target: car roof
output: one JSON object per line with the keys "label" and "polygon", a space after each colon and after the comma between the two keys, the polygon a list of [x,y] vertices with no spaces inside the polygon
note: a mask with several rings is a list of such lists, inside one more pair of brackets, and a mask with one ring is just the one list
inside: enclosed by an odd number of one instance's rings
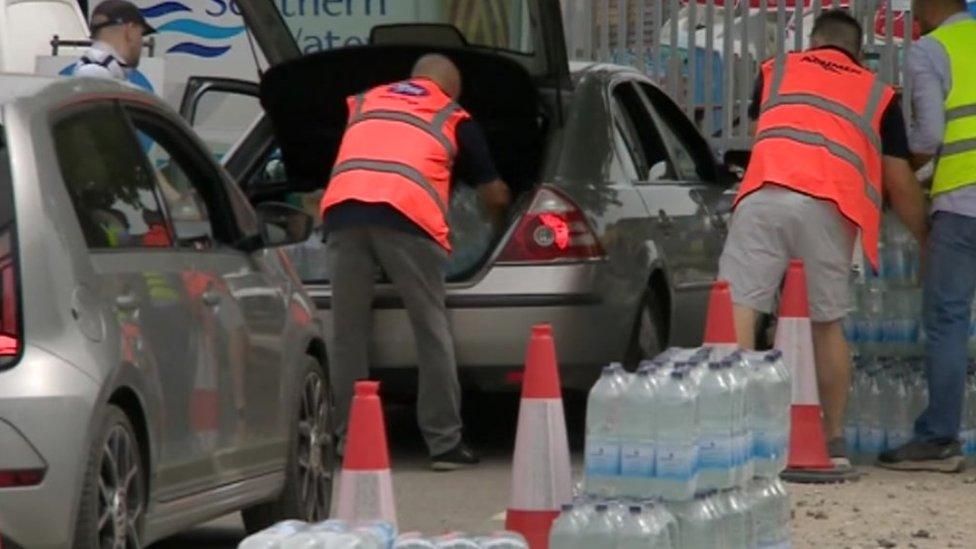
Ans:
{"label": "car roof", "polygon": [[100,95],[104,94],[140,96],[144,98],[147,94],[135,86],[106,79],[86,78],[71,78],[14,73],[0,73],[0,106],[7,105],[19,99],[38,96],[45,96],[56,103],[66,100],[75,95]]}

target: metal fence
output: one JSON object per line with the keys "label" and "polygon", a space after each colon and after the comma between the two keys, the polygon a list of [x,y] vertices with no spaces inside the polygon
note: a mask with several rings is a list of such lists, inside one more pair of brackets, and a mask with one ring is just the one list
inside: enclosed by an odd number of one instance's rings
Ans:
{"label": "metal fence", "polygon": [[[718,149],[746,148],[752,145],[748,133],[747,112],[756,74],[762,62],[790,51],[803,50],[809,46],[809,33],[814,21],[823,10],[839,7],[847,9],[864,25],[866,38],[865,62],[887,82],[899,86],[904,85],[904,61],[913,36],[913,22],[909,0],[562,0],[567,41],[571,59],[610,62],[633,66],[648,75],[681,104]],[[902,99],[907,114],[910,107],[910,90],[906,89]]]}

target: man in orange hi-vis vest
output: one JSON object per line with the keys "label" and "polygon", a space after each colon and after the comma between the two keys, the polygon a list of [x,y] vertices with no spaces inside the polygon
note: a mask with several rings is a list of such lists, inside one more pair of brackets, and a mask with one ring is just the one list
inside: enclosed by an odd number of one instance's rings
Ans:
{"label": "man in orange hi-vis vest", "polygon": [[911,167],[904,118],[893,89],[859,63],[864,32],[858,22],[843,10],[831,10],[818,18],[811,34],[811,50],[787,54],[784,59],[768,61],[763,67],[753,100],[752,117],[757,120],[754,150],[735,205],[728,238],[720,262],[720,276],[730,281],[740,344],[747,349],[754,344],[756,312],[770,313],[790,259],[802,259],[806,265],[818,385],[829,452],[837,468],[849,468],[842,425],[851,377],[851,361],[841,322],[853,308],[850,282],[855,239],[859,230],[864,253],[876,269],[883,196],[887,196],[893,209],[920,242],[926,235],[925,199]]}
{"label": "man in orange hi-vis vest", "polygon": [[461,400],[453,343],[446,312],[444,271],[450,249],[447,215],[452,175],[475,187],[495,220],[501,220],[510,201],[510,192],[495,170],[484,133],[456,101],[461,91],[461,72],[443,55],[426,55],[417,62],[409,80],[382,85],[350,98],[348,123],[322,204],[327,241],[326,257],[331,273],[334,330],[329,367],[336,397],[337,427],[340,440],[344,438],[355,381],[368,377],[374,277],[377,265],[383,269],[402,298],[414,331],[418,358],[418,420],[436,470],[449,470],[478,463],[478,456],[462,441]]}

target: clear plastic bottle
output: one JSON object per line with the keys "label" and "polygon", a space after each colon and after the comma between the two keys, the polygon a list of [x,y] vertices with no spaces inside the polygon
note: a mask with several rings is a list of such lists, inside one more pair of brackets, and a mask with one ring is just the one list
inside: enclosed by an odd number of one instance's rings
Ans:
{"label": "clear plastic bottle", "polygon": [[416,532],[410,532],[399,536],[392,546],[392,549],[436,549],[436,546],[432,540],[423,536],[423,534]]}
{"label": "clear plastic bottle", "polygon": [[377,521],[357,528],[351,532],[359,539],[356,549],[389,549],[396,538],[396,528],[390,523],[381,521]]}
{"label": "clear plastic bottle", "polygon": [[751,501],[742,490],[736,488],[721,492],[715,496],[716,505],[719,505],[726,517],[725,522],[725,537],[730,547],[737,547],[750,548],[756,546],[756,536],[753,512]]}
{"label": "clear plastic bottle", "polygon": [[748,361],[752,366],[750,384],[748,389],[749,421],[752,443],[751,452],[754,464],[754,476],[775,477],[786,467],[786,446],[788,442],[789,432],[791,390],[789,376],[782,364],[782,353],[777,350],[764,353],[753,353],[748,356]]}
{"label": "clear plastic bottle", "polygon": [[754,462],[752,458],[752,432],[749,423],[748,404],[750,376],[746,365],[740,353],[734,353],[729,359],[723,362],[723,369],[726,371],[732,392],[733,414],[732,418],[733,464],[734,482],[736,486],[742,486],[754,475]]}
{"label": "clear plastic bottle", "polygon": [[580,538],[581,542],[579,547],[589,549],[614,549],[616,545],[616,531],[614,523],[609,513],[609,508],[605,502],[596,504],[587,524],[583,528]]}
{"label": "clear plastic bottle", "polygon": [[678,526],[678,542],[674,547],[702,549],[711,549],[720,547],[720,541],[717,526],[720,520],[715,508],[707,502],[707,495],[699,494],[690,500],[670,503],[669,508],[677,520]]}
{"label": "clear plastic bottle", "polygon": [[848,450],[855,455],[859,452],[858,433],[858,423],[860,402],[858,398],[858,389],[863,383],[864,372],[862,368],[855,367],[852,372],[851,384],[848,395],[848,403],[845,412],[844,435]]}
{"label": "clear plastic bottle", "polygon": [[859,450],[863,453],[869,455],[877,455],[885,449],[885,430],[882,420],[884,412],[880,381],[880,369],[872,368],[867,371],[862,395],[860,397]]}
{"label": "clear plastic bottle", "polygon": [[529,546],[524,536],[515,532],[505,531],[500,531],[478,540],[480,545],[480,549],[529,549]]}
{"label": "clear plastic bottle", "polygon": [[311,525],[305,529],[285,539],[280,542],[279,549],[318,549],[322,547],[330,547],[338,542],[340,536],[347,536],[343,539],[351,543],[355,536],[349,535],[350,529],[348,524],[341,520],[330,520]]}
{"label": "clear plastic bottle", "polygon": [[654,421],[657,415],[655,408],[659,386],[655,373],[655,365],[645,365],[640,368],[632,381],[627,385],[622,395],[621,419],[619,432],[621,437],[621,482],[617,489],[621,495],[633,497],[651,497],[657,494],[654,476],[656,431]]}
{"label": "clear plastic bottle", "polygon": [[710,362],[701,383],[698,397],[699,421],[699,465],[697,491],[719,490],[732,487],[735,483],[736,477],[734,454],[737,450],[734,444],[733,423],[736,419],[733,383],[726,363]]}
{"label": "clear plastic bottle", "polygon": [[479,544],[477,541],[463,532],[453,532],[432,538],[436,549],[480,549]]}
{"label": "clear plastic bottle", "polygon": [[898,362],[891,362],[885,372],[884,383],[882,389],[883,401],[886,405],[885,422],[885,442],[887,449],[893,449],[909,442],[913,436],[913,430],[914,418],[911,414],[911,400],[907,388],[905,376]]}
{"label": "clear plastic bottle", "polygon": [[659,390],[659,417],[657,418],[658,434],[655,469],[658,488],[664,500],[692,500],[697,488],[698,476],[698,450],[699,428],[698,399],[697,389],[688,380],[685,371],[681,369],[676,369],[670,374],[670,378]]}
{"label": "clear plastic bottle", "polygon": [[680,537],[678,521],[665,504],[659,500],[652,502],[645,502],[646,507],[660,525],[666,534],[668,546],[674,549],[678,549]]}
{"label": "clear plastic bottle", "polygon": [[282,541],[292,536],[305,530],[310,526],[307,523],[296,520],[287,520],[278,523],[268,528],[249,536],[240,543],[239,549],[278,549]]}
{"label": "clear plastic bottle", "polygon": [[550,531],[550,549],[584,549],[581,543],[582,532],[588,521],[585,507],[581,505],[564,504],[561,513],[554,523]]}
{"label": "clear plastic bottle", "polygon": [[617,536],[617,549],[655,549],[670,548],[669,535],[665,525],[660,523],[654,513],[643,505],[635,504],[628,507],[628,515]]}
{"label": "clear plastic bottle", "polygon": [[976,367],[971,363],[967,378],[966,389],[964,393],[964,411],[962,429],[962,440],[964,444],[964,453],[968,456],[976,456]]}
{"label": "clear plastic bottle", "polygon": [[619,433],[622,396],[625,383],[619,364],[612,364],[604,368],[600,378],[590,391],[587,403],[586,419],[585,462],[586,488],[588,492],[606,497],[614,495],[617,479],[620,473],[620,440]]}

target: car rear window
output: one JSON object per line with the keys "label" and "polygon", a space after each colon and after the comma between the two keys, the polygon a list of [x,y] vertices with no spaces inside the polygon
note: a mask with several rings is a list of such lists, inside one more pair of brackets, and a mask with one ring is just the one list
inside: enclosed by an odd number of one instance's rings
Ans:
{"label": "car rear window", "polygon": [[0,125],[0,234],[5,233],[11,229],[14,218],[14,209],[11,172],[10,171],[9,160],[4,129]]}

